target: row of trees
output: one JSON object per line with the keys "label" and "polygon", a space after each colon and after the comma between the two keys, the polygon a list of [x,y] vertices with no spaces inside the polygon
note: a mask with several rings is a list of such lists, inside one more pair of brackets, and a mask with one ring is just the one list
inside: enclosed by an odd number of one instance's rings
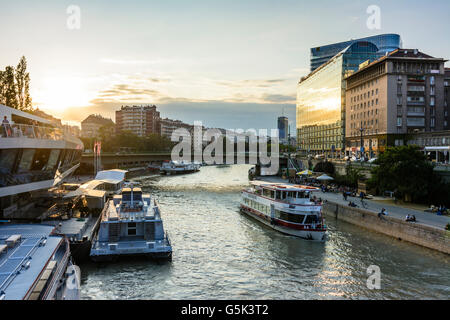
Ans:
{"label": "row of trees", "polygon": [[111,128],[108,126],[104,126],[99,129],[99,138],[81,138],[86,149],[92,150],[95,141],[102,141],[102,152],[118,152],[122,148],[126,148],[134,152],[147,152],[170,151],[175,144],[165,137],[155,134],[151,134],[144,137],[141,137],[129,131],[124,131],[116,135],[111,134]]}
{"label": "row of trees", "polygon": [[7,66],[4,71],[0,70],[0,104],[4,105],[24,111],[32,111],[32,100],[29,93],[30,81],[29,71],[27,73],[27,63],[26,59],[23,55],[16,67]]}

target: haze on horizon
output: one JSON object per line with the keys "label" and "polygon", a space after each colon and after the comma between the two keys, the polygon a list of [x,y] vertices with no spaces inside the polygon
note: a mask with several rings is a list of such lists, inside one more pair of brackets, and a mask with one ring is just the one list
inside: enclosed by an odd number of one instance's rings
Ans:
{"label": "haze on horizon", "polygon": [[[92,113],[99,113],[114,120],[114,111],[124,105],[156,104],[162,116],[181,120],[190,123],[200,119],[207,127],[240,128],[276,128],[276,118],[283,113],[290,118],[292,134],[295,129],[295,112],[296,86],[299,79],[309,73],[309,49],[315,46],[383,33],[397,33],[401,35],[404,48],[416,48],[435,57],[450,58],[450,44],[448,40],[450,3],[446,0],[426,2],[416,0],[382,1],[363,1],[326,0],[319,2],[286,0],[280,1],[259,0],[189,1],[178,0],[168,1],[96,1],[77,0],[73,1],[1,1],[0,35],[6,40],[0,51],[0,68],[16,64],[23,54],[27,57],[31,80],[31,93],[34,105],[67,121],[79,122]],[[369,30],[366,25],[367,7],[374,4],[381,8],[381,30]],[[80,7],[80,30],[70,30],[67,26],[67,9],[71,4]]]}

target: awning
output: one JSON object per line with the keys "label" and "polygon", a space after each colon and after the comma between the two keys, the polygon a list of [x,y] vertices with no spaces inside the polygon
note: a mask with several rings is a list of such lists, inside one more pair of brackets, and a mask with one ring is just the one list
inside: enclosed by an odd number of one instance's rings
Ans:
{"label": "awning", "polygon": [[425,146],[424,151],[442,151],[442,152],[446,151],[450,151],[450,146],[436,146],[434,147],[426,147]]}

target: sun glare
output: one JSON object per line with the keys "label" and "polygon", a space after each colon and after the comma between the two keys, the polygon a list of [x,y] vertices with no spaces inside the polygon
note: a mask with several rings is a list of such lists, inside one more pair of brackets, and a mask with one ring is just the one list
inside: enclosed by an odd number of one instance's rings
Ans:
{"label": "sun glare", "polygon": [[60,78],[52,77],[50,78],[45,78],[40,86],[37,86],[35,92],[32,92],[35,106],[40,108],[54,111],[56,113],[61,113],[71,107],[84,107],[90,105],[89,101],[93,99],[94,95],[90,93],[86,81],[80,78],[71,77],[69,78]]}

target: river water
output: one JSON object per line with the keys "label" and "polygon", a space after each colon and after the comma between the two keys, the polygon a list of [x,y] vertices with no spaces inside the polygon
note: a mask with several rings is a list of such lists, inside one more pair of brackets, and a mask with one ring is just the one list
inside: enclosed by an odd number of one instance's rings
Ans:
{"label": "river water", "polygon": [[[226,167],[203,167],[199,173],[189,175],[168,177],[155,175],[137,178],[144,190],[154,195],[159,202],[165,227],[171,238],[173,249],[173,261],[164,263],[138,260],[106,264],[82,264],[82,299],[320,299],[448,299],[450,295],[450,261],[447,255],[380,235],[331,218],[325,219],[329,228],[327,241],[323,243],[313,242],[283,235],[239,213],[240,190],[248,184],[248,164]],[[372,265],[380,266],[381,274],[381,290],[371,290],[367,288],[367,268]]]}

